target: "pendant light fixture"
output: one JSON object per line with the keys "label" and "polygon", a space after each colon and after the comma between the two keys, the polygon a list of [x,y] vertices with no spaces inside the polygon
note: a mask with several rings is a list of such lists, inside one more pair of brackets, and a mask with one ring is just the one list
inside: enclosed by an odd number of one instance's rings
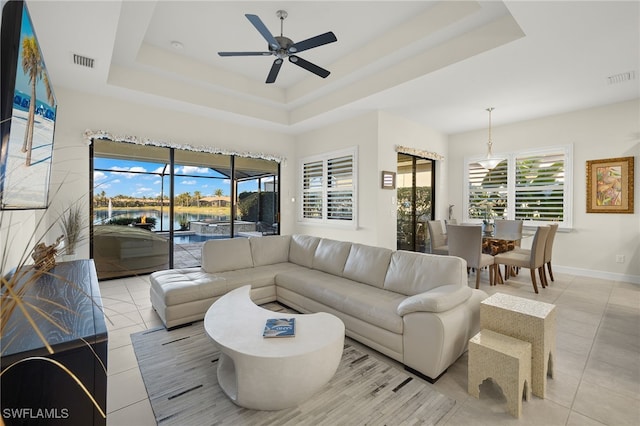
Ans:
{"label": "pendant light fixture", "polygon": [[502,158],[494,157],[492,153],[492,139],[491,114],[494,109],[495,108],[491,107],[486,109],[489,113],[489,128],[487,148],[487,154],[486,158],[477,162],[480,166],[487,170],[491,170],[497,166],[503,160]]}

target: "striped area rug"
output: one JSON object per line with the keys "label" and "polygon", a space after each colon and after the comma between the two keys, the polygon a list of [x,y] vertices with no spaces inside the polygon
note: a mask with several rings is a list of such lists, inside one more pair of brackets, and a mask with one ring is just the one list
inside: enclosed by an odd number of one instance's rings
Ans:
{"label": "striped area rug", "polygon": [[341,362],[333,379],[313,397],[295,408],[276,411],[256,411],[237,406],[224,394],[217,382],[216,371],[219,352],[204,331],[203,321],[170,332],[162,327],[137,333],[131,335],[134,349],[158,425],[315,425],[436,425],[451,409],[456,401],[441,394],[430,384],[368,353],[355,345],[347,337]]}

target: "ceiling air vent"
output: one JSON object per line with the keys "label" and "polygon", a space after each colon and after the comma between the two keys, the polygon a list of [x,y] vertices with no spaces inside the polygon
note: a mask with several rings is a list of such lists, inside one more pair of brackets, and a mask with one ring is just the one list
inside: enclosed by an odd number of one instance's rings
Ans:
{"label": "ceiling air vent", "polygon": [[607,81],[609,85],[621,83],[635,79],[636,75],[636,71],[627,71],[629,72],[625,72],[613,75],[607,77]]}
{"label": "ceiling air vent", "polygon": [[74,54],[73,55],[73,60],[74,64],[81,66],[90,68],[94,68],[94,64],[95,60],[91,58],[82,55]]}

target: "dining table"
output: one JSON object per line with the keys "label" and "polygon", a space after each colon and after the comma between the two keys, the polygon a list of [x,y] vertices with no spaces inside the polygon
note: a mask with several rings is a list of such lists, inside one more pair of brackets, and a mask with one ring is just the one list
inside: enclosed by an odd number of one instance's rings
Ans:
{"label": "dining table", "polygon": [[505,232],[495,231],[489,234],[483,234],[482,251],[486,254],[494,255],[506,252],[514,249],[522,239],[532,236],[534,234],[527,232]]}

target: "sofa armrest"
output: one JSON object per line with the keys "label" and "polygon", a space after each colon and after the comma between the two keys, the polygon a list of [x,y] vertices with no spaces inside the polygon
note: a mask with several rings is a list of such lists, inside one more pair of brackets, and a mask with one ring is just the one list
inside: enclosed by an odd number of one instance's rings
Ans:
{"label": "sofa armrest", "polygon": [[408,297],[399,304],[397,310],[398,315],[403,316],[412,312],[433,312],[437,313],[446,311],[466,301],[472,295],[472,289],[466,286],[452,285],[446,285],[412,296]]}

